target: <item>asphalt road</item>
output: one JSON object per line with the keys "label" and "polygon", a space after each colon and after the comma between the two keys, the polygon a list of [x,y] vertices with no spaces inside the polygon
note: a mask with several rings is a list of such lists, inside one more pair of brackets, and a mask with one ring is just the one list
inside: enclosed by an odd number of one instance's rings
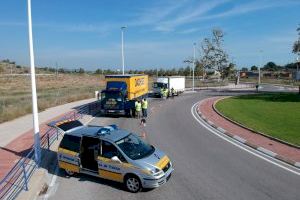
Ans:
{"label": "asphalt road", "polygon": [[[175,170],[169,182],[157,189],[144,191],[134,194],[125,191],[120,184],[85,175],[78,175],[74,177],[67,177],[60,170],[55,186],[56,190],[53,191],[49,199],[59,199],[63,200],[76,199],[99,199],[103,200],[110,199],[141,199],[145,200],[156,199],[178,199],[182,200],[197,199],[225,199],[229,200],[256,199],[267,199],[290,200],[300,199],[300,176],[294,174],[255,156],[229,143],[213,134],[199,124],[193,117],[191,113],[191,108],[193,104],[206,97],[217,93],[206,91],[187,94],[177,98],[164,101],[157,99],[151,101],[151,114],[147,121],[146,132],[147,140],[154,145],[167,153],[173,162]],[[99,125],[115,123],[122,128],[131,130],[140,134],[142,130],[137,119],[117,118],[105,118],[97,117],[90,123]]]}

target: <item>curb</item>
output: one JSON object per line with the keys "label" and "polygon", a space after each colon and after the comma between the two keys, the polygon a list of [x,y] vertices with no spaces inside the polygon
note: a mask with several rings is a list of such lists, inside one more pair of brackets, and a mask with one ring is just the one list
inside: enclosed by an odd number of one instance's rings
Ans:
{"label": "curb", "polygon": [[225,135],[233,139],[238,142],[248,146],[249,147],[266,155],[279,160],[292,166],[298,168],[296,169],[300,169],[300,163],[285,157],[274,152],[265,148],[258,146],[237,135],[235,135],[227,131],[221,127],[219,127],[214,124],[206,118],[200,110],[200,106],[205,99],[198,103],[196,110],[197,110],[197,114],[208,124],[215,129]]}

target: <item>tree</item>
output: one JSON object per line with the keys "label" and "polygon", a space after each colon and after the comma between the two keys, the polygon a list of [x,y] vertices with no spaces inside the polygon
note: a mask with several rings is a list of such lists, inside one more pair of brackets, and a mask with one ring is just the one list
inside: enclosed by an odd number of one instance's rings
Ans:
{"label": "tree", "polygon": [[235,71],[235,64],[234,63],[230,63],[227,67],[224,68],[224,77],[229,77],[233,75]]}
{"label": "tree", "polygon": [[246,72],[248,71],[248,68],[247,67],[243,67],[241,70],[241,71]]}
{"label": "tree", "polygon": [[60,73],[65,73],[65,69],[63,68],[59,68],[58,71]]}
{"label": "tree", "polygon": [[297,63],[289,63],[285,65],[284,68],[287,69],[296,69],[297,67]]}
{"label": "tree", "polygon": [[85,73],[85,71],[82,67],[81,69],[80,67],[79,72],[81,74]]}
{"label": "tree", "polygon": [[277,65],[273,62],[268,62],[262,69],[266,71],[277,71],[282,69],[282,67]]}
{"label": "tree", "polygon": [[191,74],[191,68],[192,67],[188,66],[184,69],[184,74],[182,75],[186,76],[190,76]]}
{"label": "tree", "polygon": [[201,45],[202,51],[202,55],[201,62],[204,67],[204,68],[217,70],[220,72],[223,79],[225,78],[227,74],[228,60],[228,56],[222,46],[223,42],[224,34],[222,30],[220,29],[213,29],[212,32],[212,38],[205,38],[202,43]]}
{"label": "tree", "polygon": [[159,68],[158,75],[159,76],[164,76],[165,74],[165,70],[161,68],[160,70]]}
{"label": "tree", "polygon": [[197,60],[195,64],[195,71],[194,69],[195,76],[202,76],[203,74],[203,64]]}
{"label": "tree", "polygon": [[257,71],[258,69],[258,67],[254,65],[251,67],[251,71]]}
{"label": "tree", "polygon": [[292,52],[296,54],[300,55],[300,23],[298,29],[297,27],[298,36],[298,40],[294,42],[293,47],[293,48]]}
{"label": "tree", "polygon": [[102,74],[103,72],[103,70],[101,69],[97,69],[95,72],[95,74]]}

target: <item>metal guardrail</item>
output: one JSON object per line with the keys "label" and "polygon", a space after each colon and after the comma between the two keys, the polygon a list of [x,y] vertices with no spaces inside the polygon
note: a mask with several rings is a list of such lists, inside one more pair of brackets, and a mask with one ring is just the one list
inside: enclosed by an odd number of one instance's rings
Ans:
{"label": "metal guardrail", "polygon": [[[37,163],[34,160],[34,149],[32,146],[28,154],[24,157],[20,158],[20,159],[5,176],[0,182],[0,199],[15,199],[20,192],[24,190],[28,192],[28,182],[34,171],[37,167]],[[76,110],[68,113],[58,120],[59,121],[67,120],[72,119],[76,120],[81,119],[86,115],[92,115],[96,114],[99,110],[100,103],[97,101],[89,104],[78,107]],[[58,137],[63,134],[63,132],[53,127],[51,127],[40,137],[41,141],[41,148],[47,149],[49,150],[51,145],[60,138]]]}

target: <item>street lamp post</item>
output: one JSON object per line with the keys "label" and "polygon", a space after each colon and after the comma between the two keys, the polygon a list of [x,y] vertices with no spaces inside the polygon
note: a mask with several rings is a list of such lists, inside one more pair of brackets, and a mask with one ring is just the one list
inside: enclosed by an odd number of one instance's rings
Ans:
{"label": "street lamp post", "polygon": [[192,44],[194,45],[194,53],[193,57],[194,55],[193,60],[193,74],[192,87],[193,92],[194,90],[194,78],[195,72],[194,74],[196,63],[195,64],[196,60],[196,43]]}
{"label": "street lamp post", "polygon": [[263,51],[261,49],[260,52],[260,65],[258,69],[258,85],[262,84],[261,83],[261,74],[262,60],[262,55]]}
{"label": "street lamp post", "polygon": [[124,56],[124,31],[126,28],[126,26],[122,26],[124,27],[121,27],[121,41],[122,45],[121,43],[122,53],[122,73],[124,76],[125,71],[124,73],[125,69],[125,65]]}
{"label": "street lamp post", "polygon": [[39,127],[38,113],[36,87],[35,72],[34,53],[33,46],[32,25],[31,6],[31,0],[27,0],[28,5],[28,23],[29,43],[30,58],[31,74],[31,80],[32,100],[32,106],[33,116],[34,136],[34,149],[35,161],[39,167],[40,164],[41,156],[40,144]]}

